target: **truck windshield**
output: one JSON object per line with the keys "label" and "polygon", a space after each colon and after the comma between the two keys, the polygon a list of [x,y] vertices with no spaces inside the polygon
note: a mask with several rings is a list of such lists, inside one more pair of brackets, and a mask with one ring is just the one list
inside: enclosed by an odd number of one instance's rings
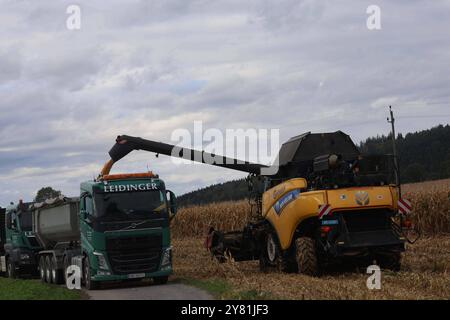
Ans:
{"label": "truck windshield", "polygon": [[32,229],[32,213],[28,211],[27,212],[23,212],[19,214],[19,220],[20,226],[22,231],[31,231]]}
{"label": "truck windshield", "polygon": [[166,213],[166,203],[162,192],[158,190],[151,190],[153,191],[131,192],[125,192],[109,194],[99,194],[95,195],[95,217],[107,220],[138,219],[154,218],[158,217],[159,218],[163,217],[162,214]]}

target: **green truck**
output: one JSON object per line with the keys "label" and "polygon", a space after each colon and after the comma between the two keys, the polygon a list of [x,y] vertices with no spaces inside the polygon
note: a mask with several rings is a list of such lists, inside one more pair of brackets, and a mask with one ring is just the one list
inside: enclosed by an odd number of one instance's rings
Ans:
{"label": "green truck", "polygon": [[62,197],[39,203],[21,203],[6,208],[5,238],[4,251],[0,259],[1,269],[11,277],[15,277],[25,273],[39,272],[40,278],[45,282],[58,284],[65,280],[68,266],[78,266],[82,277],[82,281],[87,289],[96,289],[101,282],[131,279],[153,278],[156,284],[165,284],[172,271],[172,257],[169,224],[171,219],[176,213],[176,198],[172,191],[166,190],[164,182],[151,172],[138,174],[108,174],[114,162],[110,161],[105,166],[100,176],[95,180],[81,183],[79,197],[75,198]]}
{"label": "green truck", "polygon": [[32,213],[28,210],[30,203],[24,203],[20,200],[18,204],[12,203],[4,209],[0,209],[0,220],[1,224],[0,237],[0,271],[6,273],[9,277],[14,278],[19,275],[33,275],[37,274],[37,252],[42,249],[32,231]]}

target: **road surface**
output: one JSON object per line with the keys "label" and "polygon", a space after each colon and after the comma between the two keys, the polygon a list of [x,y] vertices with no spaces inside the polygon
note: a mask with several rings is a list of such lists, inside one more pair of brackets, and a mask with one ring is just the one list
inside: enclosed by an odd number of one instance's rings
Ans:
{"label": "road surface", "polygon": [[208,300],[215,299],[209,293],[200,289],[179,283],[170,283],[163,285],[155,285],[151,283],[146,283],[128,284],[124,285],[118,284],[112,286],[104,287],[98,290],[85,291],[91,300]]}

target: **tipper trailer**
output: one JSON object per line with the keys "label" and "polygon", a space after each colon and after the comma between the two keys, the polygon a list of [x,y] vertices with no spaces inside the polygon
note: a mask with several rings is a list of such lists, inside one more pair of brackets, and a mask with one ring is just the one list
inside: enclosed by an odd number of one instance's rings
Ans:
{"label": "tipper trailer", "polygon": [[[32,254],[37,269],[43,282],[61,284],[67,275],[66,271],[68,266],[79,266],[82,278],[87,289],[96,289],[100,282],[133,279],[153,278],[155,283],[164,284],[172,272],[172,257],[169,226],[170,219],[176,214],[176,196],[170,191],[166,190],[164,182],[152,173],[128,174],[109,174],[110,166],[95,180],[81,183],[80,196],[76,198],[62,197],[48,200],[43,203],[35,203],[27,204],[27,212],[31,212],[32,228],[30,232],[36,239],[40,249]],[[2,259],[8,264],[12,257],[6,254]],[[6,233],[11,232],[7,224]],[[17,272],[11,276],[17,276]]]}

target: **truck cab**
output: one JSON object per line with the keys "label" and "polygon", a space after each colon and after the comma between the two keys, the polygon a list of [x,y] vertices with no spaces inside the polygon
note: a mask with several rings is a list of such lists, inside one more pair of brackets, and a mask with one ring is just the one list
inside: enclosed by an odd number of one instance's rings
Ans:
{"label": "truck cab", "polygon": [[81,184],[80,203],[80,218],[81,248],[83,259],[83,277],[85,281],[86,287],[94,288],[101,281],[149,278],[153,278],[156,283],[165,283],[172,272],[172,256],[169,225],[171,219],[176,213],[176,196],[170,191],[166,190],[164,182],[151,172],[141,174],[128,174],[106,175],[94,181],[89,181]]}
{"label": "truck cab", "polygon": [[19,201],[17,205],[12,204],[6,208],[5,213],[4,236],[5,234],[4,253],[0,258],[1,271],[7,272],[8,277],[14,278],[22,274],[36,274],[37,266],[37,253],[41,248],[32,230],[32,213],[29,209],[30,203],[26,203]]}

